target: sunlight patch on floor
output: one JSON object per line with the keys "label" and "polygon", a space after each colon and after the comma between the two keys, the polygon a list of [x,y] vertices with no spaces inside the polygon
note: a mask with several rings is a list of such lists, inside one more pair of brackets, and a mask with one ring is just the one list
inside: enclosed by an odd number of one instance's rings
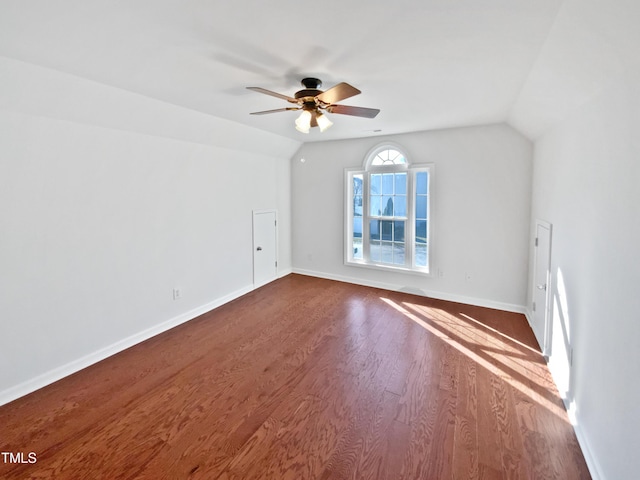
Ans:
{"label": "sunlight patch on floor", "polygon": [[[387,304],[408,318],[465,355],[540,405],[544,407],[563,421],[568,422],[567,414],[561,406],[552,402],[526,384],[527,379],[546,392],[553,393],[546,385],[542,385],[533,378],[532,374],[540,380],[543,375],[535,373],[532,369],[522,366],[533,354],[541,356],[541,354],[501,333],[489,328],[472,319],[476,323],[500,335],[486,335],[480,343],[474,336],[483,335],[479,328],[471,326],[447,312],[440,309],[407,303],[402,305],[388,298],[379,297]],[[512,373],[523,376],[525,381],[518,380]],[[546,368],[542,364],[539,368]],[[519,349],[513,345],[518,345]]]}

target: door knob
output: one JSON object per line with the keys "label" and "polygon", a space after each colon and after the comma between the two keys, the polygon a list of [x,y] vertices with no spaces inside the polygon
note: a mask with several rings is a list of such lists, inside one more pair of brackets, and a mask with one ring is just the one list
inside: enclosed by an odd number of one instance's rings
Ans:
{"label": "door knob", "polygon": [[262,251],[262,247],[260,246],[258,246],[256,250],[258,251]]}
{"label": "door knob", "polygon": [[537,289],[541,290],[545,290],[546,292],[547,286],[546,284],[539,284],[538,286],[537,284]]}

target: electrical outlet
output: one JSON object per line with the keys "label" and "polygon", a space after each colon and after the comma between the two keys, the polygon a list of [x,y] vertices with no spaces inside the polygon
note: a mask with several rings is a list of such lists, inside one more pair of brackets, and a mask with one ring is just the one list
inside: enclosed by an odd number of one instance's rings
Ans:
{"label": "electrical outlet", "polygon": [[173,299],[176,300],[181,299],[182,297],[182,292],[180,288],[174,288],[173,291]]}
{"label": "electrical outlet", "polygon": [[437,276],[440,278],[444,278],[445,275],[443,270],[440,268],[438,268],[437,271]]}

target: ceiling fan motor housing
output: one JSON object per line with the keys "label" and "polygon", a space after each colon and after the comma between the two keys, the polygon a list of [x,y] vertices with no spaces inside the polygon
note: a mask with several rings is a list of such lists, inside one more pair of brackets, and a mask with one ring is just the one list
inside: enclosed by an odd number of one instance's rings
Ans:
{"label": "ceiling fan motor housing", "polygon": [[297,100],[302,100],[303,104],[303,107],[310,108],[315,107],[317,103],[314,97],[319,94],[324,92],[318,88],[323,84],[319,79],[310,77],[302,79],[301,83],[305,88],[295,93],[294,96]]}
{"label": "ceiling fan motor housing", "polygon": [[301,79],[301,83],[305,88],[310,89],[318,89],[322,84],[321,80],[317,78],[309,77]]}
{"label": "ceiling fan motor housing", "polygon": [[298,100],[302,100],[302,107],[306,110],[313,109],[321,103],[315,96],[320,95],[323,91],[318,88],[322,85],[321,79],[309,77],[310,78],[304,78],[300,81],[305,88],[295,93],[294,97]]}

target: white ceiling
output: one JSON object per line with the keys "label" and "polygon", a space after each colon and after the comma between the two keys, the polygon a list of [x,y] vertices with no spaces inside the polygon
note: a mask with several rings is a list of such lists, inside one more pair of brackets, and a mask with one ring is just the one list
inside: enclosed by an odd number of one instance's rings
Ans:
{"label": "white ceiling", "polygon": [[[636,30],[638,9],[631,0],[467,0],[328,0],[314,3],[302,0],[241,1],[197,0],[5,0],[0,3],[0,52],[2,56],[64,72],[301,141],[339,139],[509,121],[528,136],[536,137],[563,109],[547,112],[562,98],[568,104],[590,94],[607,79],[587,76],[625,66],[625,59],[607,60],[625,44],[628,57],[635,58]],[[293,130],[294,112],[252,117],[249,112],[289,106],[283,100],[246,90],[245,86],[259,86],[289,95],[301,88],[299,80],[307,75],[322,78],[325,89],[344,80],[364,92],[340,103],[382,109],[376,119],[331,115],[334,126],[322,134],[315,128],[308,136]],[[598,34],[615,36],[606,48],[585,52],[581,45],[598,44]],[[598,29],[599,22],[609,20],[614,29]],[[580,51],[575,70],[569,57]],[[600,61],[592,68],[590,61],[592,54]],[[622,21],[624,33],[615,34]],[[575,71],[583,80],[571,79]],[[611,9],[612,2],[625,8]]]}

